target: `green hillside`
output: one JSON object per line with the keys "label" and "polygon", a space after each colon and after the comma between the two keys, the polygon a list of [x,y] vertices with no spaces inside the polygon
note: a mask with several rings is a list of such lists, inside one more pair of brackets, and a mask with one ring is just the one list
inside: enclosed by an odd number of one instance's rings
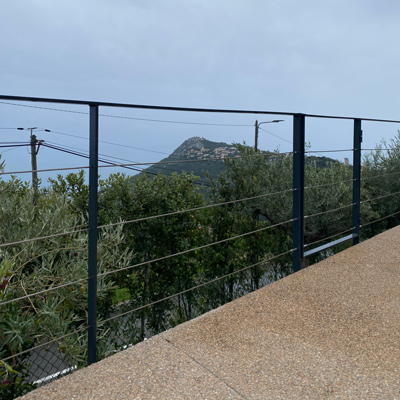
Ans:
{"label": "green hillside", "polygon": [[200,177],[201,182],[206,183],[207,181],[205,174],[207,172],[214,177],[226,169],[222,158],[239,156],[239,152],[234,146],[221,142],[213,142],[200,137],[193,137],[184,142],[169,156],[160,161],[162,163],[167,162],[170,164],[160,164],[149,167],[145,171],[152,174],[162,173],[170,176],[174,172],[180,173],[185,172],[189,173],[191,172],[195,175]]}
{"label": "green hillside", "polygon": [[[224,158],[234,157],[238,157],[240,154],[236,147],[223,142],[214,142],[201,137],[193,137],[183,142],[171,155],[161,160],[160,164],[154,165],[144,170],[151,174],[156,174],[161,173],[169,176],[175,172],[180,173],[184,172],[191,173],[200,177],[199,183],[206,184],[208,181],[206,175],[208,173],[213,177],[217,177],[219,173],[223,172],[226,168],[224,162]],[[306,162],[315,162],[317,167],[321,168],[325,168],[331,163],[337,161],[330,158],[322,156],[310,156],[306,158]],[[269,152],[261,152],[266,154]]]}

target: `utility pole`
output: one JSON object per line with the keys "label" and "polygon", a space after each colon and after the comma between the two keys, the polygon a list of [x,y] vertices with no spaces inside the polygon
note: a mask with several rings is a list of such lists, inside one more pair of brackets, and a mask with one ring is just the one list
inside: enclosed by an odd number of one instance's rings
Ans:
{"label": "utility pole", "polygon": [[32,185],[34,189],[35,199],[35,204],[38,191],[38,186],[37,165],[37,157],[38,151],[36,148],[37,141],[37,137],[32,132],[34,128],[29,128],[31,132],[30,138],[31,150],[31,155],[32,175]]}
{"label": "utility pole", "polygon": [[258,132],[259,128],[258,121],[257,119],[255,122],[255,144],[254,148],[256,152],[257,151],[258,145]]}
{"label": "utility pole", "polygon": [[[37,156],[40,146],[43,141],[37,139],[36,135],[33,134],[33,131],[38,129],[36,126],[31,128],[16,128],[19,130],[26,130],[30,131],[30,136],[31,156],[32,178],[32,185],[34,192],[33,204],[36,204],[37,202],[39,190],[39,184],[37,170]],[[51,132],[47,129],[46,129],[40,129],[39,131]]]}
{"label": "utility pole", "polygon": [[263,122],[258,123],[257,119],[255,122],[255,144],[254,148],[257,152],[258,146],[258,141],[259,127],[261,124],[270,123],[277,123],[285,121],[283,120],[275,120]]}

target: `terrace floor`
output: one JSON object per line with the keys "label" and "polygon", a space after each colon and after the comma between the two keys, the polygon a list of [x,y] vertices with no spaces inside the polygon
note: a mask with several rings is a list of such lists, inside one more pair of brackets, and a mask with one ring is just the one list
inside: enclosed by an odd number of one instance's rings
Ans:
{"label": "terrace floor", "polygon": [[397,227],[246,296],[86,368],[51,383],[22,397],[27,400],[100,399],[338,399],[400,399],[400,227]]}

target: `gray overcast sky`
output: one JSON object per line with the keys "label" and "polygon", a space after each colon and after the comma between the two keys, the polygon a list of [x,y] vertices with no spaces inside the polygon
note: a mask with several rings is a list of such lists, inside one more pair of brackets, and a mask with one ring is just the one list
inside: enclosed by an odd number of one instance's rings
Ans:
{"label": "gray overcast sky", "polygon": [[[400,54],[398,50],[400,2],[395,0],[302,0],[200,0],[56,0],[3,0],[1,4],[0,80],[1,94],[194,107],[251,109],[396,119],[400,119],[398,108]],[[253,143],[254,116],[211,115],[102,109],[101,113],[140,118],[250,125],[246,127],[221,127],[181,125],[102,117],[101,122],[101,139],[136,147],[170,153],[184,140],[195,135],[218,141]],[[58,132],[87,137],[87,116],[0,104],[1,127],[39,127]],[[307,122],[308,137],[314,149],[351,148],[351,124],[320,120]],[[162,154],[102,144],[100,152],[129,160],[154,162],[162,158]],[[39,168],[49,168],[84,165],[87,161],[61,155],[54,150],[44,149],[39,154]],[[365,146],[370,147],[383,137],[390,138],[396,134],[398,125],[367,124]],[[25,149],[3,153],[7,170],[29,169],[29,155]],[[59,144],[87,150],[87,141],[59,134],[41,132],[37,137]],[[291,150],[288,143],[264,132],[260,142],[261,148]],[[263,126],[270,132],[291,141],[291,119],[283,123]],[[28,132],[1,129],[0,141],[28,140]],[[86,112],[86,108],[55,107]]]}

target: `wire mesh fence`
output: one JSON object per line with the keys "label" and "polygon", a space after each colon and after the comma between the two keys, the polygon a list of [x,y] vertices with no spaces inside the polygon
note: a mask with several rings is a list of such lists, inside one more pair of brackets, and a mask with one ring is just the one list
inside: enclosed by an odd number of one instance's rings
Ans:
{"label": "wire mesh fence", "polygon": [[[347,132],[350,137],[359,138],[351,148],[311,151],[305,145],[305,120],[322,117],[295,114],[236,110],[208,110],[39,99],[46,102],[89,107],[89,112],[43,106],[22,105],[34,109],[89,117],[89,135],[83,136],[63,129],[54,133],[89,142],[89,151],[48,141],[4,143],[4,146],[32,146],[72,157],[74,165],[8,171],[2,167],[0,186],[2,225],[0,239],[0,318],[2,398],[12,398],[200,315],[283,277],[305,265],[304,260],[314,262],[358,241],[361,235],[368,237],[399,222],[400,187],[397,180],[400,169],[398,141],[370,152],[361,164],[361,119],[345,119],[355,123],[354,132]],[[106,120],[208,129],[255,127],[247,122],[227,123],[217,119],[193,120],[182,118],[120,115],[98,112],[103,107],[143,109],[152,111],[232,115],[272,114],[293,118],[293,140],[270,133],[293,147],[285,151],[267,151],[245,145],[225,145],[198,137],[196,146],[160,161],[163,151],[143,148],[128,141],[120,143],[99,139],[99,126]],[[122,155],[114,156],[99,152],[99,145],[110,145],[151,153],[157,159],[135,161]],[[353,152],[353,165],[326,158],[318,153],[343,153]],[[48,184],[35,180],[33,173],[50,174]],[[30,99],[0,96],[2,100],[25,101]],[[28,183],[19,178],[32,173],[32,182]],[[81,159],[87,159],[90,164],[77,167]]]}

